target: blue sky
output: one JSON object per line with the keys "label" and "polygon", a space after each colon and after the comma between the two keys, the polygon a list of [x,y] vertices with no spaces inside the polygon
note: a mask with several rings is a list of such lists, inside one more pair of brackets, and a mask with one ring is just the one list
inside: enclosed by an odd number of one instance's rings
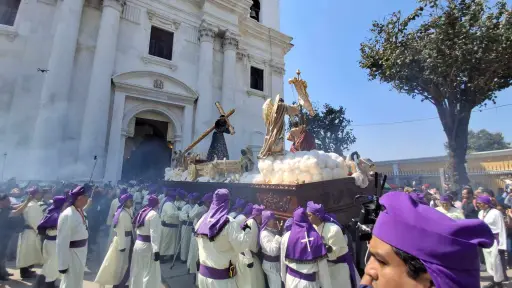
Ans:
{"label": "blue sky", "polygon": [[[380,20],[393,11],[411,12],[416,6],[416,0],[371,0],[363,2],[355,1],[329,0],[310,1],[304,0],[281,0],[281,32],[294,37],[293,43],[295,47],[286,55],[286,79],[294,77],[295,71],[301,69],[303,78],[308,81],[308,90],[312,102],[329,103],[334,106],[343,105],[347,110],[348,117],[353,121],[357,143],[351,147],[351,151],[357,150],[364,157],[368,157],[375,161],[435,156],[445,154],[443,143],[447,140],[438,119],[404,124],[371,126],[356,126],[377,123],[385,123],[437,117],[437,113],[433,105],[390,90],[390,87],[377,81],[369,82],[365,71],[358,67],[360,43],[369,36],[369,29],[373,20]],[[470,125],[471,129],[487,129],[493,132],[503,132],[507,141],[512,141],[512,127],[509,120],[512,110],[511,106],[473,113]],[[501,92],[497,102],[497,106],[512,103],[511,90]],[[294,95],[289,84],[285,82],[285,98],[287,102],[293,101]],[[495,106],[491,102],[489,107]]]}

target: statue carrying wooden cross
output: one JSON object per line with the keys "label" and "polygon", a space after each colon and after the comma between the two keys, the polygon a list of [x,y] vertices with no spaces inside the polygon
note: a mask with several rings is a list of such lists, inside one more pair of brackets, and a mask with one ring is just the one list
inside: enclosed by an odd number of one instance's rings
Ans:
{"label": "statue carrying wooden cross", "polygon": [[215,104],[220,114],[220,116],[216,121],[214,125],[208,129],[202,134],[185,149],[181,154],[182,163],[177,165],[182,166],[184,163],[183,159],[189,151],[190,151],[213,131],[214,133],[210,147],[208,153],[207,160],[212,161],[216,158],[219,160],[223,160],[224,158],[229,159],[229,155],[227,150],[227,146],[224,137],[223,133],[234,135],[235,133],[234,127],[231,125],[228,119],[231,115],[235,113],[235,109],[232,109],[226,113],[224,113],[224,110],[219,102],[216,102]]}

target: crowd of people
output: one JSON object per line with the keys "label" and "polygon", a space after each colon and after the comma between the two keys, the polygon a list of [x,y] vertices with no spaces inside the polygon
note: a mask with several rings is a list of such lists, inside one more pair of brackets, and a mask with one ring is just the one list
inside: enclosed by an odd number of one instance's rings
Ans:
{"label": "crowd of people", "polygon": [[[259,288],[348,287],[480,287],[480,260],[494,279],[487,287],[501,287],[506,280],[507,238],[505,223],[512,219],[512,212],[503,209],[511,199],[506,195],[495,197],[491,190],[464,188],[459,199],[454,191],[442,195],[435,189],[424,186],[420,192],[407,188],[399,192],[388,192],[379,200],[385,208],[378,218],[369,247],[370,260],[361,279],[353,263],[353,252],[342,227],[333,215],[326,213],[322,204],[310,202],[294,211],[293,216],[284,223],[273,212],[258,204],[248,203],[242,199],[231,199],[229,190],[223,189],[202,195],[150,184],[132,183],[98,186],[64,184],[54,187],[35,186],[25,187],[4,187],[9,193],[0,193],[0,244],[11,248],[0,250],[0,280],[8,282],[10,276],[5,266],[5,260],[14,249],[16,264],[22,278],[38,277],[38,287],[56,287],[56,281],[60,279],[60,288],[82,288],[87,261],[102,226],[108,226],[108,250],[94,281],[101,286],[148,288],[159,287],[161,280],[160,262],[179,261],[187,265],[189,273],[195,274],[195,285],[201,288],[220,287]],[[42,265],[41,275],[36,275],[32,268],[37,265]]]}

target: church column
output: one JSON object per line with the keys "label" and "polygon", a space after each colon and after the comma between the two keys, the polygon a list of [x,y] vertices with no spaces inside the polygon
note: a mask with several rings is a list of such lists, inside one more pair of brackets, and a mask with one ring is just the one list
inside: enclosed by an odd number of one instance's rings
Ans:
{"label": "church column", "polygon": [[192,138],[193,134],[193,120],[194,122],[193,115],[193,106],[191,105],[185,105],[183,113],[183,124],[182,131],[183,135],[182,142],[182,146],[179,150],[184,150],[187,146],[191,144],[193,140]]}
{"label": "church column", "polygon": [[[106,162],[106,168],[104,180],[107,181],[111,181],[114,183],[121,178],[118,178],[119,163],[123,157],[124,151],[124,140],[125,136],[122,135],[122,125],[124,113],[125,99],[125,94],[122,92],[116,92],[114,96],[114,104],[113,108],[111,124],[110,129],[108,150]],[[120,148],[119,148],[123,143],[123,148],[121,151]]]}
{"label": "church column", "polygon": [[236,72],[236,54],[238,46],[238,40],[234,34],[230,32],[227,32],[224,38],[223,43],[224,56],[223,69],[222,94],[222,101],[221,103],[226,113],[232,108],[229,107],[234,107],[235,103]]}
{"label": "church column", "polygon": [[80,146],[79,161],[84,161],[81,163],[87,163],[94,155],[98,155],[98,162],[93,179],[102,178],[105,161],[105,149],[107,133],[107,126],[110,106],[111,84],[111,80],[115,62],[117,42],[120,18],[125,0],[103,0],[103,8],[98,36],[96,46],[87,98],[80,142]]}
{"label": "church column", "polygon": [[[199,137],[204,131],[211,127],[216,119],[216,117],[212,117],[213,106],[214,104],[212,91],[213,85],[213,43],[217,30],[213,25],[204,20],[199,27],[200,49],[198,72],[198,85],[197,83],[199,97],[197,106],[195,124],[195,138]],[[198,144],[194,149],[198,153],[202,153],[206,154],[209,146],[209,142],[205,139]]]}
{"label": "church column", "polygon": [[50,180],[54,180],[58,177],[60,152],[59,147],[64,138],[63,135],[65,118],[68,107],[68,95],[72,78],[73,67],[80,25],[84,0],[65,0],[60,4],[56,29],[54,34],[51,52],[47,69],[50,70],[45,74],[45,78],[41,92],[39,114],[35,125],[33,142],[33,154],[34,164],[31,179]]}

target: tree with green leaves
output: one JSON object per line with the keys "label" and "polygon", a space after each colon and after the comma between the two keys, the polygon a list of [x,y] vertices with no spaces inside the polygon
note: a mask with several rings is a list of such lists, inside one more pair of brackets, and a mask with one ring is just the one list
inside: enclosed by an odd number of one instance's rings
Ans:
{"label": "tree with green leaves", "polygon": [[486,0],[417,0],[418,6],[410,15],[405,16],[398,10],[381,22],[374,21],[371,30],[372,36],[360,45],[361,54],[360,67],[367,70],[370,80],[379,80],[392,86],[397,91],[433,104],[436,108],[447,138],[450,159],[449,168],[455,183],[461,185],[469,184],[469,180],[465,166],[468,143],[468,127],[472,110],[496,99],[496,93],[511,86],[512,82],[512,14],[505,0],[497,0],[495,6],[490,6]]}
{"label": "tree with green leaves", "polygon": [[[507,149],[511,148],[510,143],[505,141],[504,135],[500,132],[492,133],[485,129],[482,129],[478,131],[469,130],[468,135],[468,144],[467,153],[491,151]],[[445,149],[448,150],[448,143],[445,143]]]}
{"label": "tree with green leaves", "polygon": [[[340,105],[337,109],[329,104],[324,104],[323,109],[320,111],[315,105],[314,109],[316,113],[313,117],[306,113],[302,114],[306,124],[307,130],[314,135],[316,142],[316,149],[330,153],[331,152],[343,155],[343,152],[348,150],[350,146],[356,142],[356,138],[353,134],[353,130],[349,126],[353,122],[346,117],[346,110]],[[288,122],[288,131],[292,128],[294,119]]]}

